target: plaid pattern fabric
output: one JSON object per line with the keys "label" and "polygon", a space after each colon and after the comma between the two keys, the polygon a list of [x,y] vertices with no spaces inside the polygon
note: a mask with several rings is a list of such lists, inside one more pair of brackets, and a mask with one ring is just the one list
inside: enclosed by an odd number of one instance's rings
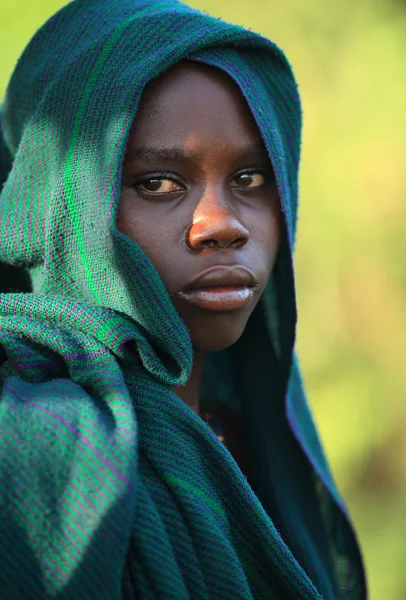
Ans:
{"label": "plaid pattern fabric", "polygon": [[[366,594],[362,562],[355,534],[326,462],[306,400],[294,351],[296,313],[292,259],[296,223],[301,124],[300,101],[293,73],[282,51],[262,36],[203,14],[176,1],[120,0],[76,0],[57,13],[33,37],[16,65],[1,109],[0,174],[4,182],[0,198],[0,261],[29,273],[32,291],[0,293],[0,596],[6,599],[117,600],[295,599],[362,600]],[[260,129],[274,167],[283,208],[286,233],[275,271],[241,339],[230,350],[207,357],[201,392],[235,404],[244,417],[253,458],[255,494],[226,448],[204,422],[172,392],[172,386],[187,382],[193,361],[190,337],[154,267],[135,242],[119,232],[115,225],[124,148],[142,90],[148,81],[185,57],[224,69],[240,87]]]}

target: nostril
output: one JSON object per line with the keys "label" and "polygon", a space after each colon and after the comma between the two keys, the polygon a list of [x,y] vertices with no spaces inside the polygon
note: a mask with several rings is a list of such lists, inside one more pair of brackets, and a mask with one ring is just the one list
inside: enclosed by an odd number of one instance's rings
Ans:
{"label": "nostril", "polygon": [[247,242],[249,238],[242,237],[233,240],[217,239],[209,239],[203,240],[196,245],[191,245],[189,244],[192,248],[197,250],[201,250],[205,248],[219,248],[223,249],[231,247],[232,248],[238,249],[244,246]]}
{"label": "nostril", "polygon": [[187,245],[193,249],[197,250],[209,247],[213,247],[226,248],[230,247],[237,248],[244,246],[248,241],[249,237],[249,231],[240,223],[234,219],[230,219],[228,223],[205,222],[201,221],[192,225],[188,233],[187,240]]}
{"label": "nostril", "polygon": [[234,241],[231,245],[234,247],[240,248],[241,247],[245,245],[248,241],[248,237],[240,237]]}

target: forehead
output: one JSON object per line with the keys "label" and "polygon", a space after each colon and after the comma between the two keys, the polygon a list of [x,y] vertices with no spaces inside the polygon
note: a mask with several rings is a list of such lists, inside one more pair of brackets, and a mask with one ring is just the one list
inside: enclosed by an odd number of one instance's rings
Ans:
{"label": "forehead", "polygon": [[136,138],[137,143],[143,144],[149,142],[152,134],[157,141],[167,142],[168,138],[179,143],[185,142],[185,135],[190,139],[227,139],[242,138],[250,143],[262,143],[261,135],[249,108],[237,84],[224,72],[219,69],[200,63],[189,61],[182,61],[147,84],[142,94],[136,115],[131,129],[130,140]]}

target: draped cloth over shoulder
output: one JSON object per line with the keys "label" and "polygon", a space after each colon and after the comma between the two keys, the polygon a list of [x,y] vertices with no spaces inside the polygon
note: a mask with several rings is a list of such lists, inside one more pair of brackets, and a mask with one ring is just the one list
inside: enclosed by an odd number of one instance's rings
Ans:
{"label": "draped cloth over shoulder", "polygon": [[[140,598],[153,600],[262,599],[360,600],[365,598],[365,579],[358,545],[346,508],[336,488],[306,402],[294,348],[296,313],[292,257],[296,224],[301,122],[300,98],[290,66],[280,48],[260,35],[203,14],[176,1],[114,0],[76,0],[61,10],[34,35],[15,68],[1,110],[0,262],[29,275],[30,286],[20,292],[3,279],[0,297],[0,584],[1,598],[25,599],[108,600]],[[207,356],[201,395],[214,395],[235,408],[246,425],[253,466],[253,488],[248,484],[231,455],[201,419],[171,391],[188,380],[194,356],[188,331],[174,308],[156,270],[137,244],[117,230],[115,224],[125,143],[145,84],[185,57],[224,70],[239,86],[257,123],[272,162],[283,207],[285,234],[275,271],[240,340],[228,350]]]}

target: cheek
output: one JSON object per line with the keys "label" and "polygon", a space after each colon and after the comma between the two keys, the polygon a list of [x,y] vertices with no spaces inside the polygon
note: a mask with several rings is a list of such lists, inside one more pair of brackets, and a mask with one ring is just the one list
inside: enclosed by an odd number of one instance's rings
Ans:
{"label": "cheek", "polygon": [[273,263],[279,249],[281,237],[282,223],[282,217],[279,205],[275,202],[270,206],[265,206],[260,210],[255,213],[255,218],[252,223],[252,227],[253,237],[255,241],[263,250],[267,261]]}
{"label": "cheek", "polygon": [[116,220],[117,229],[122,233],[136,242],[148,257],[162,278],[162,271],[165,271],[165,260],[172,245],[169,235],[170,229],[165,218],[161,215],[157,214],[146,205],[145,208],[139,203],[135,204],[131,196],[124,191],[121,195],[117,211]]}
{"label": "cheek", "polygon": [[154,234],[156,234],[156,223],[155,228],[148,217],[148,213],[144,215],[142,210],[131,201],[130,194],[123,191],[120,197],[116,218],[116,225],[118,230],[136,242],[149,257],[154,245]]}

